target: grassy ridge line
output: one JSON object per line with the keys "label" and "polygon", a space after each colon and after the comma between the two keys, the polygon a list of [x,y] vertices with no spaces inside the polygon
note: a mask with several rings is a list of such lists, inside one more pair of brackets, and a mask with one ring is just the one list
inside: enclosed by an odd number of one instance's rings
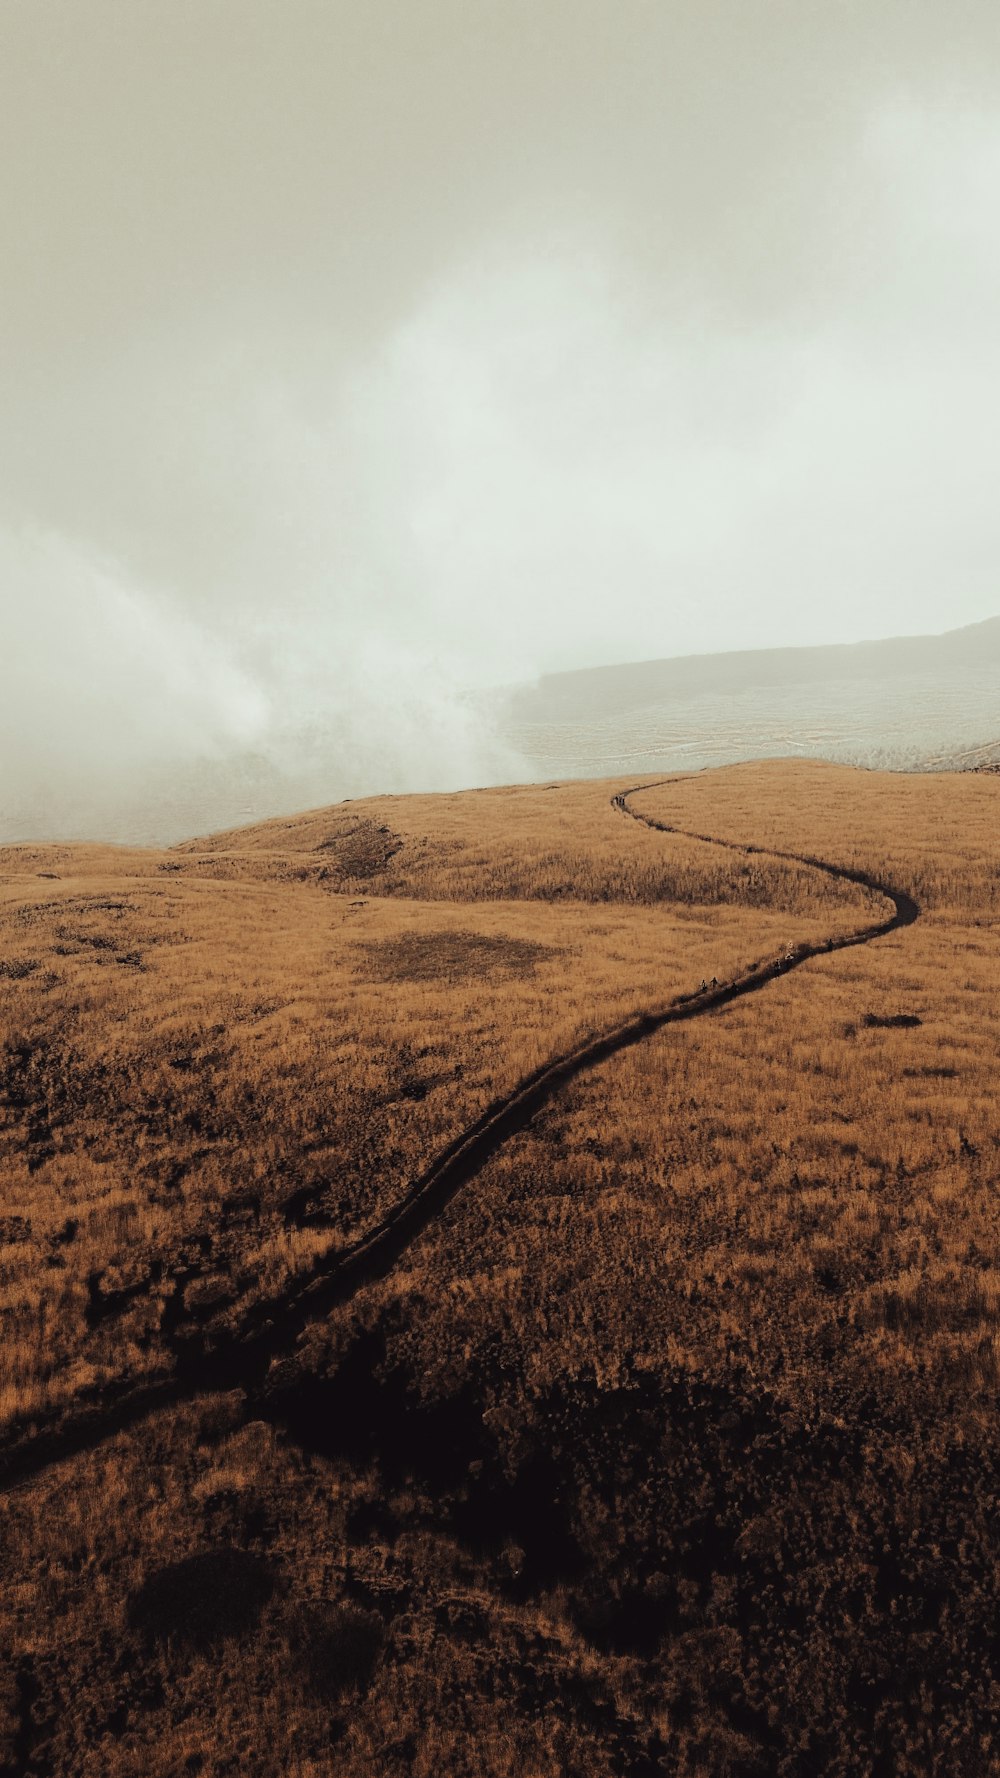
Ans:
{"label": "grassy ridge line", "polygon": [[756,846],[683,829],[629,807],[628,798],[645,791],[683,782],[692,775],[686,774],[631,788],[612,797],[612,805],[653,830],[713,845],[748,856],[768,857],[799,864],[818,870],[830,877],[877,893],[894,904],[895,914],[886,922],[876,923],[859,931],[808,946],[795,947],[795,962],[834,950],[856,946],[915,922],[921,911],[917,901],[904,891],[895,888],[865,871],[832,864],[818,856]]}
{"label": "grassy ridge line", "polygon": [[610,798],[613,809],[654,829],[749,855],[770,856],[801,864],[882,895],[893,906],[891,915],[854,932],[795,947],[780,958],[762,961],[731,981],[676,997],[668,1005],[639,1014],[542,1065],[453,1139],[374,1227],[352,1244],[316,1258],[310,1275],[295,1289],[252,1307],[238,1333],[209,1344],[203,1335],[174,1339],[175,1373],[98,1401],[16,1443],[0,1457],[0,1489],[7,1489],[66,1458],[94,1448],[164,1407],[216,1390],[240,1387],[251,1390],[262,1382],[270,1360],[291,1345],[307,1324],[350,1298],[364,1286],[388,1274],[400,1256],[509,1138],[523,1129],[565,1083],[675,1022],[702,1016],[762,987],[813,957],[863,945],[913,923],[921,912],[914,898],[870,875],[809,856],[763,848],[688,832],[633,809],[629,797],[680,779],[668,779],[633,787]]}

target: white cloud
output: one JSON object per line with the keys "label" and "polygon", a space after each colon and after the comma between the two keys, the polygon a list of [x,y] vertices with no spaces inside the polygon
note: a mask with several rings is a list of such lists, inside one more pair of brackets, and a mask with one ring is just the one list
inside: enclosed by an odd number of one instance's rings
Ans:
{"label": "white cloud", "polygon": [[517,772],[465,694],[544,669],[693,650],[945,628],[997,610],[994,388],[1000,344],[999,66],[991,7],[967,0],[948,13],[909,0],[753,9],[731,0],[487,3],[427,0],[394,11],[343,3],[157,0],[131,11],[97,0],[80,13],[40,0],[5,17],[0,101],[0,234],[6,252],[0,356],[0,736],[5,796],[39,801],[43,782],[85,783],[105,799],[134,793],[145,772],[255,754],[278,773],[286,797],[473,782]]}
{"label": "white cloud", "polygon": [[190,759],[254,744],[270,720],[267,696],[233,661],[223,640],[190,617],[128,585],[111,565],[90,558],[65,539],[25,529],[0,534],[0,598],[4,613],[5,665],[0,724],[5,762],[22,768],[67,771],[81,780],[92,772],[128,773],[166,758]]}

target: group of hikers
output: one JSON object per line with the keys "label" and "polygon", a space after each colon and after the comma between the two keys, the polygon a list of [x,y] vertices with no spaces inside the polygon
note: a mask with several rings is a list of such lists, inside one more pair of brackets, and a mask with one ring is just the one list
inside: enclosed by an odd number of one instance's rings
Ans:
{"label": "group of hikers", "polygon": [[[775,968],[782,970],[799,960],[803,953],[789,949],[778,962]],[[717,977],[713,976],[710,982],[702,977],[698,993],[704,993],[718,988],[720,984]],[[832,948],[832,941],[827,941],[826,949]]]}

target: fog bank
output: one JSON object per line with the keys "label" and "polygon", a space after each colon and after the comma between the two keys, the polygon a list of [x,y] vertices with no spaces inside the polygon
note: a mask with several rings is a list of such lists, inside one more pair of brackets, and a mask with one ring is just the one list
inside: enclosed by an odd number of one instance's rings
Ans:
{"label": "fog bank", "polygon": [[0,836],[165,837],[200,811],[206,824],[370,791],[452,787],[524,776],[531,763],[491,713],[490,688],[604,662],[935,631],[995,614],[1000,527],[994,484],[1000,426],[992,393],[1000,363],[1000,21],[986,1],[942,9],[920,0],[745,7],[734,0],[551,0],[546,6],[443,0],[361,6],[342,0],[151,0],[141,7],[36,0],[0,18],[0,375]]}

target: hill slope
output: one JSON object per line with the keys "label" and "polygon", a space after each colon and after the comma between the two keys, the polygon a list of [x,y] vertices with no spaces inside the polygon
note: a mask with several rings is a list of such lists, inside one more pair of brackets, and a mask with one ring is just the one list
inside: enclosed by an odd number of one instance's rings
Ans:
{"label": "hill slope", "polygon": [[[630,1774],[989,1773],[996,1744],[1000,1333],[1000,1228],[995,1193],[999,784],[993,775],[900,777],[775,762],[635,789],[620,782],[344,804],[157,853],[66,847],[0,851],[0,1008],[4,1486],[0,1507],[7,1584],[0,1612],[0,1756],[8,1772],[160,1778],[186,1771],[280,1774]],[[333,1299],[316,1289],[536,1070],[634,1019],[640,1030],[550,1080],[395,1244]],[[701,991],[753,976],[753,993]],[[850,875],[893,884],[894,904]]]}

